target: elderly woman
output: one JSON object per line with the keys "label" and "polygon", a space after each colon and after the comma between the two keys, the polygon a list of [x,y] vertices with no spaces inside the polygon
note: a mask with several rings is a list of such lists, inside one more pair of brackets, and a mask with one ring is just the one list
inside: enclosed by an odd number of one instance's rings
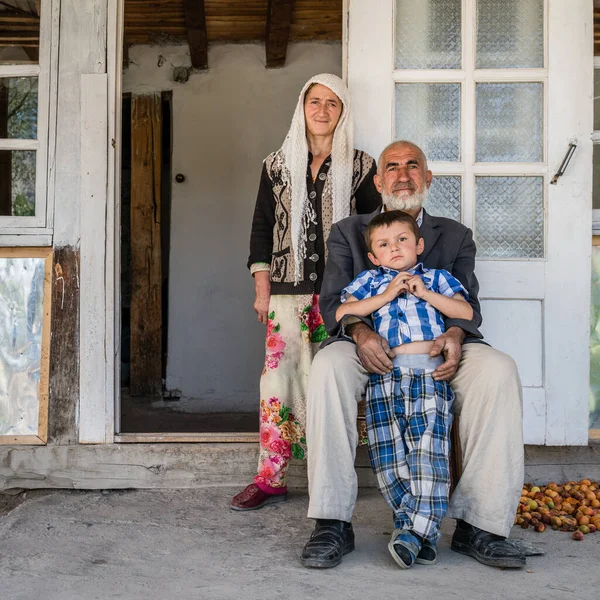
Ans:
{"label": "elderly woman", "polygon": [[320,344],[327,336],[319,310],[318,300],[327,253],[326,243],[332,224],[352,214],[372,212],[382,202],[372,180],[377,166],[372,157],[353,148],[353,128],[348,91],[341,79],[332,74],[321,74],[310,79],[301,91],[290,129],[281,148],[267,157],[264,162],[252,226],[248,265],[254,278],[256,295],[254,306],[259,321],[266,325],[266,357],[260,384],[260,450],[258,472],[251,484],[233,498],[230,506],[236,510],[251,510],[286,499],[286,471],[291,458],[305,458],[307,450],[304,430],[306,383],[311,362]]}

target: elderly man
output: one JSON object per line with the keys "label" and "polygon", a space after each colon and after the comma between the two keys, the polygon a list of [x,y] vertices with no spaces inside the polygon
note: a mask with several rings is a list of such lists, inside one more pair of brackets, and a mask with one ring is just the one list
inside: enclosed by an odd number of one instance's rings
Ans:
{"label": "elderly man", "polygon": [[[524,470],[521,385],[515,363],[511,358],[483,343],[478,327],[481,323],[477,280],[474,273],[476,248],[469,229],[455,221],[431,216],[421,207],[432,179],[424,153],[411,142],[399,141],[388,146],[381,155],[374,181],[382,196],[384,208],[404,210],[418,220],[426,247],[420,258],[426,268],[446,269],[467,288],[474,314],[473,321],[446,319],[446,332],[436,340],[432,355],[444,354],[445,360],[434,373],[434,378],[450,381],[455,394],[455,413],[459,415],[463,472],[451,498],[448,516],[458,520],[452,540],[452,550],[473,557],[483,564],[500,567],[521,567],[526,564],[523,554],[507,541],[522,487]],[[352,216],[333,225],[328,243],[329,253],[319,305],[330,337],[313,362],[308,386],[307,429],[309,490],[310,500],[308,516],[316,520],[316,526],[302,553],[302,563],[309,567],[333,567],[340,563],[343,555],[355,549],[351,520],[357,495],[357,480],[354,463],[357,441],[357,403],[363,395],[370,372],[383,374],[392,370],[391,351],[386,341],[373,331],[370,320],[347,317],[340,325],[335,320],[341,290],[362,271],[371,268],[363,235],[366,225],[375,214]]]}

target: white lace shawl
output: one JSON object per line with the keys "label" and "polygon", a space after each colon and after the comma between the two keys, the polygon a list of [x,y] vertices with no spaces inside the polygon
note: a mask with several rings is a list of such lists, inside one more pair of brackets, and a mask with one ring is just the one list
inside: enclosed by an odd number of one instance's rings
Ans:
{"label": "white lace shawl", "polygon": [[311,78],[304,86],[301,91],[290,128],[281,148],[285,165],[282,171],[284,183],[291,186],[291,237],[295,268],[294,279],[296,285],[300,281],[301,267],[306,256],[307,230],[311,223],[316,223],[317,216],[308,198],[306,181],[308,160],[308,149],[304,111],[304,97],[309,86],[315,83],[326,86],[339,97],[343,105],[343,110],[334,133],[331,155],[332,159],[330,169],[332,185],[333,223],[349,216],[352,191],[352,171],[354,149],[353,140],[353,124],[348,90],[340,78],[332,74],[320,74]]}

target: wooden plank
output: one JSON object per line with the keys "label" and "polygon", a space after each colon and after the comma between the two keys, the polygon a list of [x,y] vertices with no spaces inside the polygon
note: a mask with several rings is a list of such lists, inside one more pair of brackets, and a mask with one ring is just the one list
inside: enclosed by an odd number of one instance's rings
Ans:
{"label": "wooden plank", "polygon": [[[141,488],[166,489],[223,486],[244,486],[255,476],[259,446],[254,443],[150,444],[81,445],[34,447],[16,446],[0,447],[0,490],[19,488],[37,489],[42,488],[103,489]],[[589,477],[596,480],[600,479],[600,445],[592,444],[581,449],[525,446],[525,480],[537,483],[562,482]],[[377,487],[370,467],[365,446],[358,449],[355,464],[359,480],[359,487]],[[288,483],[292,488],[305,488],[307,483],[306,474],[306,462],[293,460],[290,465]]]}
{"label": "wooden plank", "polygon": [[16,247],[14,248],[10,247],[0,248],[0,258],[12,258],[16,257],[39,258],[47,258],[51,249],[42,247],[33,246],[31,247]]}
{"label": "wooden plank", "polygon": [[36,76],[40,75],[40,65],[34,64],[24,63],[26,64],[18,64],[17,69],[18,73],[16,73],[15,66],[14,64],[8,65],[0,65],[0,77],[8,77],[15,76],[16,74],[20,77],[32,76]]}
{"label": "wooden plank", "polygon": [[[80,239],[89,234],[81,228],[80,210],[83,205],[80,195],[81,155],[80,149],[81,131],[80,97],[81,74],[105,73],[106,69],[106,39],[107,15],[106,0],[86,0],[84,9],[81,0],[60,0],[60,41],[58,66],[57,103],[56,145],[54,149],[55,164],[49,163],[55,174],[55,192],[54,237],[56,246],[78,246]],[[52,39],[52,47],[59,41]],[[99,225],[90,223],[94,229]]]}
{"label": "wooden plank", "polygon": [[21,139],[5,139],[0,142],[0,149],[17,150],[36,150],[40,147],[39,140]]}
{"label": "wooden plank", "polygon": [[462,475],[463,471],[462,449],[460,441],[460,430],[459,415],[455,413],[451,433],[451,450],[449,459],[450,465],[450,476],[451,480],[450,489],[451,494],[454,490]]}
{"label": "wooden plank", "polygon": [[131,153],[131,306],[130,392],[132,396],[160,396],[162,391],[162,291],[160,218],[161,214],[161,99],[159,94],[132,96]]}
{"label": "wooden plank", "polygon": [[[154,444],[75,445],[69,446],[25,447],[0,447],[0,490],[19,488],[37,489],[42,488],[104,489],[141,488],[159,489],[194,488],[221,486],[245,487],[256,473],[259,445],[255,442],[250,443]],[[356,463],[359,487],[376,487],[376,481],[369,464],[366,449],[358,447]],[[307,487],[306,462],[293,460],[288,471],[290,487],[303,489]]]}
{"label": "wooden plank", "polygon": [[51,340],[51,319],[52,297],[52,269],[53,255],[52,248],[47,248],[46,252],[44,274],[44,290],[42,332],[42,342],[40,362],[39,398],[38,423],[38,429],[37,436],[43,443],[47,442],[48,435],[49,387],[50,348]]}
{"label": "wooden plank", "polygon": [[193,68],[200,69],[208,69],[208,40],[204,0],[183,0],[185,15],[185,21],[192,65]]}
{"label": "wooden plank", "polygon": [[33,435],[14,436],[8,435],[0,435],[0,445],[44,445],[46,441],[37,436]]}
{"label": "wooden plank", "polygon": [[204,443],[208,442],[231,443],[259,443],[259,435],[256,431],[247,433],[233,432],[214,433],[132,433],[115,435],[115,443]]}
{"label": "wooden plank", "polygon": [[80,136],[81,228],[82,234],[81,238],[80,345],[80,384],[79,443],[105,443],[106,384],[105,295],[106,247],[106,221],[108,141],[107,74],[81,74],[81,131]]}
{"label": "wooden plank", "polygon": [[268,7],[265,39],[266,63],[266,68],[284,67],[286,57],[294,4],[294,0],[269,0]]}
{"label": "wooden plank", "polygon": [[80,320],[79,305],[80,301],[79,284],[79,268],[80,254],[77,248],[69,246],[55,248],[52,272],[52,333],[50,351],[52,359],[50,365],[49,429],[48,434],[50,442],[56,444],[72,444],[77,442],[77,426],[76,419],[79,396],[79,324]]}
{"label": "wooden plank", "polygon": [[32,245],[47,247],[52,245],[52,235],[47,233],[41,234],[21,234],[7,233],[7,228],[0,228],[0,247],[9,246],[9,247],[18,246],[34,246]]}
{"label": "wooden plank", "polygon": [[[12,151],[0,151],[0,215],[12,215]],[[0,138],[8,138],[8,108],[9,100],[8,95],[9,91],[7,86],[1,84],[0,89]]]}
{"label": "wooden plank", "polygon": [[107,64],[108,86],[108,136],[111,141],[109,145],[106,236],[106,269],[105,273],[106,289],[105,309],[106,315],[106,406],[105,417],[106,443],[113,443],[115,431],[119,431],[120,409],[119,399],[120,379],[120,312],[117,308],[120,297],[120,266],[121,262],[120,247],[120,228],[121,168],[122,138],[121,134],[122,112],[122,85],[124,34],[123,16],[124,0],[109,0],[107,10]]}

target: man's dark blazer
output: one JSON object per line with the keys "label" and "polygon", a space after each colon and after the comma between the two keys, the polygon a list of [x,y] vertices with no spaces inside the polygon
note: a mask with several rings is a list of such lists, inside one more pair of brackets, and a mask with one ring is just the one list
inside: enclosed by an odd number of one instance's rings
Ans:
{"label": "man's dark blazer", "polygon": [[[478,329],[482,321],[478,297],[479,285],[474,273],[476,249],[471,230],[465,226],[451,219],[431,216],[423,209],[423,220],[420,228],[424,243],[424,251],[418,258],[426,268],[445,269],[460,281],[470,294],[469,302],[473,309],[474,315],[471,321],[460,319],[446,319],[446,328],[457,326],[463,329],[468,335],[464,342],[480,341],[482,336]],[[341,303],[340,298],[341,290],[363,271],[376,268],[368,258],[368,251],[364,235],[367,223],[380,212],[380,207],[375,212],[346,218],[333,225],[328,240],[328,256],[320,296],[320,308],[329,336],[324,345],[339,339],[346,339],[343,330],[335,319],[335,312]],[[360,319],[371,325],[370,319]]]}

